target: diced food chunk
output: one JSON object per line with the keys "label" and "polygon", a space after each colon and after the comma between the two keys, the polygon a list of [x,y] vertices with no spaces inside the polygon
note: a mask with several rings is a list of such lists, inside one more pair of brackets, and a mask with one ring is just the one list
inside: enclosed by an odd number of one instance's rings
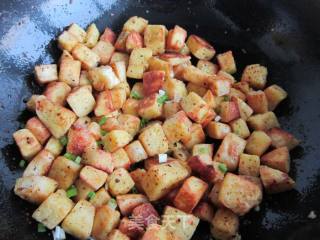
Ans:
{"label": "diced food chunk", "polygon": [[252,182],[241,176],[236,175],[231,173],[227,173],[222,183],[219,193],[219,201],[225,206],[231,210],[235,213],[241,216],[245,214],[249,211],[254,207],[259,205],[262,199],[262,191],[258,185]]}
{"label": "diced food chunk", "polygon": [[91,92],[87,87],[83,86],[75,90],[70,93],[67,99],[68,104],[78,117],[83,117],[89,114],[94,108],[95,104],[95,100]]}
{"label": "diced food chunk", "polygon": [[35,67],[35,72],[36,78],[39,84],[45,84],[53,81],[57,81],[58,79],[58,74],[57,65],[55,64],[48,64],[46,65],[39,65]]}
{"label": "diced food chunk", "polygon": [[231,211],[225,208],[222,208],[218,209],[213,219],[212,220],[212,227],[211,232],[214,238],[225,240],[230,239],[235,236],[238,231],[239,225],[239,220],[238,216]]}
{"label": "diced food chunk", "polygon": [[131,163],[135,163],[143,160],[147,158],[148,156],[139,140],[135,140],[129,144],[124,148],[128,155],[131,162]]}
{"label": "diced food chunk", "polygon": [[134,185],[134,182],[131,177],[127,170],[126,170],[123,168],[117,168],[108,178],[108,184],[110,193],[114,196],[116,196],[126,194],[131,190]]}
{"label": "diced food chunk", "polygon": [[32,216],[35,220],[41,223],[47,227],[47,228],[52,229],[56,227],[67,215],[71,210],[73,208],[74,204],[71,199],[68,198],[66,193],[65,191],[60,189],[50,195],[35,211]]}
{"label": "diced food chunk", "polygon": [[277,148],[265,154],[261,157],[261,161],[263,165],[266,165],[272,168],[277,169],[283,172],[288,173],[290,169],[290,158],[289,151],[287,147],[279,147],[281,148]]}
{"label": "diced food chunk", "polygon": [[72,53],[72,55],[75,59],[80,61],[83,69],[89,69],[97,66],[100,60],[100,59],[99,55],[94,52],[83,44],[78,44],[73,48]]}
{"label": "diced food chunk", "polygon": [[136,79],[142,79],[144,71],[148,68],[149,64],[148,65],[148,61],[152,56],[152,50],[149,48],[135,48],[131,53],[129,60],[129,65],[127,69],[127,77],[133,78]]}
{"label": "diced food chunk", "polygon": [[80,76],[81,70],[81,62],[76,60],[71,59],[67,58],[69,59],[63,59],[63,61],[61,61],[59,73],[59,81],[63,82],[67,84],[71,87],[75,87],[79,85]]}
{"label": "diced food chunk", "polygon": [[261,180],[265,189],[267,193],[273,194],[274,193],[278,193],[288,191],[294,188],[295,184],[294,180],[293,180],[285,173],[267,166],[261,166],[260,168],[260,172]]}
{"label": "diced food chunk", "polygon": [[37,139],[32,133],[30,130],[26,129],[20,129],[13,134],[13,137],[15,141],[19,148],[20,152],[24,159],[29,160],[33,158],[41,149],[41,145]]}
{"label": "diced food chunk", "polygon": [[132,140],[132,136],[126,131],[122,130],[112,130],[103,137],[104,149],[107,151],[113,152],[120,148],[124,147],[126,145]]}
{"label": "diced food chunk", "polygon": [[260,160],[259,156],[246,154],[245,155],[244,153],[240,155],[239,162],[239,174],[241,175],[245,175],[257,177],[259,176]]}
{"label": "diced food chunk", "polygon": [[265,86],[267,80],[267,76],[268,72],[266,67],[262,66],[259,64],[254,64],[250,65],[247,65],[242,74],[241,81],[244,82],[248,82],[251,87],[258,89],[263,89]]}
{"label": "diced food chunk", "polygon": [[152,54],[155,55],[160,54],[165,52],[166,36],[167,30],[165,26],[163,25],[147,25],[144,31],[144,43],[146,47],[151,49],[152,50]]}
{"label": "diced food chunk", "polygon": [[272,142],[272,146],[278,148],[286,146],[289,150],[291,150],[297,146],[299,145],[299,140],[297,139],[291,134],[277,127],[273,128],[271,128],[271,129],[267,131],[268,136],[270,137]]}
{"label": "diced food chunk", "polygon": [[190,35],[186,43],[192,54],[197,58],[203,60],[210,60],[215,54],[215,50],[208,42],[201,38],[195,35]]}
{"label": "diced food chunk", "polygon": [[232,51],[227,51],[227,52],[220,54],[217,55],[217,59],[221,70],[222,70],[230,74],[232,74],[236,72],[237,71],[235,62]]}
{"label": "diced food chunk", "polygon": [[250,136],[247,141],[247,144],[245,148],[246,153],[247,153],[260,156],[268,149],[271,144],[271,139],[265,132],[261,131],[254,131]]}
{"label": "diced food chunk", "polygon": [[168,141],[166,137],[162,127],[160,124],[156,123],[149,127],[145,128],[139,136],[138,138],[142,144],[149,157],[159,154],[164,153],[168,151]]}
{"label": "diced food chunk", "polygon": [[87,184],[95,190],[97,190],[106,182],[108,175],[103,171],[102,171],[90,166],[86,166],[84,167],[83,167],[80,173],[80,179],[81,179]]}
{"label": "diced food chunk", "polygon": [[284,89],[279,86],[275,84],[274,84],[265,89],[264,92],[266,96],[268,103],[268,107],[269,111],[273,111],[278,105],[278,104],[286,98],[288,94],[287,93]]}

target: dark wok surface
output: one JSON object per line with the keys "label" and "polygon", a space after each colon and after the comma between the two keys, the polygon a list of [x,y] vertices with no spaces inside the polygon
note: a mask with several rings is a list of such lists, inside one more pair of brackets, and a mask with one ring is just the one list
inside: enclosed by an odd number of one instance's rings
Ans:
{"label": "dark wok surface", "polygon": [[[235,52],[239,73],[246,64],[258,62],[267,66],[269,71],[269,83],[278,83],[289,92],[289,99],[282,103],[276,112],[283,127],[297,136],[303,144],[292,152],[292,169],[290,175],[298,182],[294,191],[273,196],[265,196],[260,212],[252,212],[241,219],[240,233],[244,239],[320,239],[320,217],[313,220],[306,218],[312,209],[320,216],[320,155],[319,142],[320,114],[320,26],[320,2],[315,0],[299,1],[226,0],[222,1],[179,1],[167,0],[157,1],[97,0],[93,1],[77,0],[32,0],[18,1],[0,0],[0,132],[0,240],[28,239],[52,239],[46,234],[37,234],[36,224],[30,216],[35,207],[30,205],[14,196],[12,190],[16,178],[21,175],[21,170],[17,167],[21,157],[13,143],[12,134],[32,115],[26,111],[24,103],[32,93],[39,93],[41,89],[34,84],[33,65],[40,63],[50,63],[56,61],[59,55],[54,38],[61,32],[63,28],[73,22],[77,22],[83,27],[94,21],[102,31],[106,25],[118,30],[123,23],[129,16],[138,15],[149,19],[151,23],[165,24],[169,27],[178,24],[186,28],[189,33],[196,33],[211,41],[219,52],[230,49]],[[204,225],[199,228],[194,239],[208,240],[208,226]]]}

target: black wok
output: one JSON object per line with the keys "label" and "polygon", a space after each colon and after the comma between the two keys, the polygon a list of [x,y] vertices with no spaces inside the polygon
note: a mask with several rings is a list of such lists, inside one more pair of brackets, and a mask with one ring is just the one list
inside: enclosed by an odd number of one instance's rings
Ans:
{"label": "black wok", "polygon": [[[320,115],[320,2],[316,0],[279,0],[275,1],[249,0],[236,1],[228,0],[183,1],[165,0],[154,1],[150,0],[131,1],[123,0],[97,0],[93,1],[77,0],[0,0],[0,9],[0,149],[0,240],[52,239],[47,233],[37,234],[36,223],[29,217],[35,207],[21,200],[12,193],[15,179],[22,174],[18,164],[20,157],[17,147],[13,144],[12,133],[20,127],[31,114],[25,110],[24,103],[32,93],[41,92],[40,88],[34,84],[33,69],[34,65],[40,63],[50,63],[58,60],[59,52],[54,39],[64,27],[75,21],[84,27],[93,21],[102,30],[107,25],[117,30],[129,16],[138,15],[149,19],[151,23],[161,23],[170,27],[176,24],[182,25],[191,33],[199,34],[210,41],[219,52],[232,48],[236,56],[239,73],[247,63],[261,63],[269,68],[269,83],[278,83],[289,92],[289,97],[277,110],[282,126],[301,139],[301,146],[292,151],[292,169],[291,174],[297,183],[295,190],[274,196],[266,196],[258,213],[254,211],[242,218],[240,231],[243,239],[320,239],[320,218],[310,220],[307,216],[312,209],[320,216],[320,152],[319,143]],[[208,225],[202,224],[193,239],[209,240]]]}

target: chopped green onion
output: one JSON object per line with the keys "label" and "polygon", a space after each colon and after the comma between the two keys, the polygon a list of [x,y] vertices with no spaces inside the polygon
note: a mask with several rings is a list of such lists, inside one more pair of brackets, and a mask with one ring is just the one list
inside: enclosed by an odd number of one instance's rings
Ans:
{"label": "chopped green onion", "polygon": [[143,98],[138,92],[134,91],[132,91],[130,95],[131,97],[132,98],[138,100],[142,99]]}
{"label": "chopped green onion", "polygon": [[68,140],[67,136],[64,136],[60,138],[59,141],[61,144],[61,145],[66,146],[68,142]]}
{"label": "chopped green onion", "polygon": [[115,199],[113,198],[111,198],[108,202],[107,204],[110,208],[115,209],[117,208],[117,203]]}
{"label": "chopped green onion", "polygon": [[135,194],[139,192],[138,191],[136,187],[134,186],[131,190],[131,192]]}
{"label": "chopped green onion", "polygon": [[37,230],[40,234],[41,233],[46,232],[46,228],[42,223],[38,223]]}
{"label": "chopped green onion", "polygon": [[21,160],[19,163],[19,167],[22,168],[24,168],[26,165],[26,161],[25,160]]}
{"label": "chopped green onion", "polygon": [[73,198],[71,197],[77,196],[78,190],[77,192],[77,188],[73,185],[67,190],[67,197],[69,198]]}
{"label": "chopped green onion", "polygon": [[107,131],[103,130],[101,130],[101,135],[104,136],[107,134]]}
{"label": "chopped green onion", "polygon": [[162,95],[157,98],[158,105],[159,104],[163,104],[169,99],[167,94],[166,93]]}
{"label": "chopped green onion", "polygon": [[96,193],[92,191],[90,191],[87,196],[89,199],[90,200],[91,200],[95,197]]}
{"label": "chopped green onion", "polygon": [[64,157],[70,160],[75,161],[76,160],[76,156],[74,154],[70,153],[69,154],[68,152],[64,154]]}
{"label": "chopped green onion", "polygon": [[223,173],[225,174],[228,170],[226,165],[222,163],[221,162],[218,166],[219,170]]}
{"label": "chopped green onion", "polygon": [[223,101],[229,101],[230,99],[228,95],[224,95],[223,97]]}
{"label": "chopped green onion", "polygon": [[99,124],[100,126],[105,124],[107,120],[107,118],[108,117],[104,116],[100,119]]}
{"label": "chopped green onion", "polygon": [[146,124],[150,121],[148,119],[142,118],[140,122],[140,128],[142,128],[146,126]]}
{"label": "chopped green onion", "polygon": [[80,164],[82,159],[80,156],[77,156],[75,160],[74,161],[75,163]]}
{"label": "chopped green onion", "polygon": [[100,146],[102,146],[103,148],[104,144],[103,141],[99,140],[101,141],[97,141],[97,145]]}

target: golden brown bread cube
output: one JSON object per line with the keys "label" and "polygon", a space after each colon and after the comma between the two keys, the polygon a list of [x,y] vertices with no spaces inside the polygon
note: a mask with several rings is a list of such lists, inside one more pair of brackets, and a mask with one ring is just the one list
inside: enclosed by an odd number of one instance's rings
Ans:
{"label": "golden brown bread cube", "polygon": [[144,31],[144,45],[148,48],[152,50],[152,54],[155,55],[157,55],[165,52],[166,37],[167,31],[166,27],[163,25],[147,25]]}
{"label": "golden brown bread cube", "polygon": [[136,16],[132,16],[134,17],[131,17],[124,23],[123,28],[124,31],[128,31],[130,32],[134,31],[139,33],[143,33],[145,29],[148,24],[148,20],[145,19],[141,17]]}
{"label": "golden brown bread cube", "polygon": [[127,83],[126,72],[126,65],[125,61],[116,61],[118,62],[110,63],[110,65],[112,68],[116,75],[119,79],[121,83]]}
{"label": "golden brown bread cube", "polygon": [[46,144],[44,148],[46,150],[50,152],[56,157],[61,153],[63,149],[63,145],[61,144],[59,140],[53,137],[51,137]]}
{"label": "golden brown bread cube", "polygon": [[175,75],[176,78],[185,80],[186,81],[191,82],[202,87],[207,88],[212,84],[212,76],[204,72],[196,67],[192,65],[188,65],[184,66],[186,64],[182,64],[181,69],[181,73],[178,71],[177,73],[177,67],[181,66],[180,65],[176,66],[176,70]]}
{"label": "golden brown bread cube", "polygon": [[140,48],[143,47],[143,36],[137,32],[133,31],[129,33],[126,39],[125,47],[127,52],[131,52],[132,50],[136,48]]}
{"label": "golden brown bread cube", "polygon": [[36,101],[36,113],[38,117],[41,121],[49,130],[54,137],[59,138],[65,135],[73,123],[76,119],[76,115],[71,111],[70,110],[58,105],[56,105],[51,102],[44,96],[39,96]]}
{"label": "golden brown bread cube", "polygon": [[213,75],[217,73],[219,68],[218,65],[212,63],[212,62],[205,60],[199,60],[197,63],[197,68],[198,68],[204,72],[208,74]]}
{"label": "golden brown bread cube", "polygon": [[262,89],[265,87],[267,80],[267,75],[268,73],[267,68],[259,64],[254,64],[250,65],[247,65],[242,74],[241,81],[244,82],[248,82],[250,86],[256,89]]}
{"label": "golden brown bread cube", "polygon": [[148,62],[149,60],[152,56],[152,50],[149,48],[135,48],[131,53],[129,60],[129,64],[127,70],[127,77],[133,78],[136,79],[142,79],[143,74],[146,69],[148,68],[149,64]]}
{"label": "golden brown bread cube", "polygon": [[240,175],[245,175],[257,177],[259,176],[260,160],[259,156],[246,154],[244,154],[244,153],[240,155],[239,162],[239,168],[238,170]]}
{"label": "golden brown bread cube", "polygon": [[104,148],[106,151],[113,152],[120,148],[124,147],[126,145],[132,140],[132,136],[126,131],[122,130],[113,130],[109,132],[103,137]]}
{"label": "golden brown bread cube", "polygon": [[213,237],[218,239],[225,240],[231,239],[235,236],[238,231],[239,227],[239,220],[238,216],[228,209],[224,208],[219,208],[216,213],[211,223],[212,223],[211,234],[212,232]]}
{"label": "golden brown bread cube", "polygon": [[68,94],[71,92],[71,88],[67,83],[63,82],[51,82],[53,83],[49,83],[46,87],[46,89],[43,94],[45,96],[52,102],[55,104],[57,104],[63,106],[65,105]]}
{"label": "golden brown bread cube", "polygon": [[78,88],[71,92],[67,98],[67,101],[72,110],[73,110],[78,117],[83,117],[89,114],[94,108],[95,104],[95,100],[93,96],[91,91],[85,86]]}
{"label": "golden brown bread cube", "polygon": [[142,187],[142,182],[144,181],[144,177],[146,174],[146,170],[144,169],[138,168],[135,170],[130,172],[130,175],[134,182],[135,182],[135,186],[139,192],[143,193],[144,191]]}
{"label": "golden brown bread cube", "polygon": [[74,23],[70,25],[68,29],[68,32],[72,34],[79,42],[83,43],[85,41],[86,35],[86,31],[77,24],[75,23]]}
{"label": "golden brown bread cube", "polygon": [[63,59],[65,60],[61,61],[59,72],[59,81],[67,83],[69,86],[74,87],[78,86],[79,84],[81,68],[81,62],[76,60],[68,59]]}
{"label": "golden brown bread cube", "polygon": [[278,105],[278,104],[286,98],[288,94],[287,93],[284,89],[279,86],[275,84],[268,87],[264,90],[264,92],[268,101],[268,107],[269,111],[273,111]]}
{"label": "golden brown bread cube", "polygon": [[116,62],[123,61],[125,62],[126,69],[128,67],[129,61],[129,55],[126,53],[118,52],[114,52],[112,55],[109,63],[111,64]]}
{"label": "golden brown bread cube", "polygon": [[106,181],[108,176],[108,174],[103,171],[100,170],[90,166],[86,166],[82,168],[80,172],[80,179],[95,190],[95,191],[99,189]]}
{"label": "golden brown bread cube", "polygon": [[159,154],[164,153],[168,151],[168,141],[166,137],[162,127],[159,123],[156,123],[151,126],[144,129],[140,134],[138,138],[142,144],[149,157]]}
{"label": "golden brown bread cube", "polygon": [[13,133],[13,137],[15,141],[19,148],[21,154],[24,159],[29,160],[33,158],[41,149],[42,147],[41,145],[35,136],[34,136],[30,130],[26,129],[21,129]]}
{"label": "golden brown bread cube", "polygon": [[95,208],[100,207],[108,203],[108,202],[111,198],[111,197],[107,191],[104,187],[102,187],[96,192],[94,197],[89,200],[89,201]]}
{"label": "golden brown bread cube", "polygon": [[179,103],[177,102],[172,101],[168,101],[163,104],[163,116],[165,119],[169,118],[181,110],[181,107]]}
{"label": "golden brown bread cube", "polygon": [[182,98],[180,104],[185,113],[194,121],[198,123],[202,123],[206,117],[208,113],[209,109],[208,105],[206,103],[200,96],[193,92],[190,92],[186,97]]}
{"label": "golden brown bread cube", "polygon": [[54,155],[50,152],[46,150],[41,150],[31,161],[26,168],[23,173],[23,177],[30,176],[40,176],[47,175],[48,172],[51,166],[54,159]]}
{"label": "golden brown bread cube", "polygon": [[203,143],[205,140],[205,134],[201,125],[199,124],[193,123],[190,129],[190,136],[182,139],[183,144],[185,145],[187,149],[192,149],[194,145],[201,143]]}
{"label": "golden brown bread cube", "polygon": [[167,205],[162,216],[162,226],[166,229],[174,234],[178,239],[185,240],[190,240],[193,235],[199,223],[199,219],[193,215],[192,214],[188,214],[175,208]]}
{"label": "golden brown bread cube", "polygon": [[131,214],[133,209],[143,203],[147,203],[148,201],[147,197],[145,195],[139,194],[126,194],[124,195],[119,195],[116,197],[117,203],[117,204],[119,207],[120,211],[123,216],[127,216]]}
{"label": "golden brown bread cube", "polygon": [[240,117],[240,112],[237,103],[236,103],[232,101],[223,101],[219,106],[219,114],[221,118],[221,121],[225,123],[228,123]]}
{"label": "golden brown bread cube", "polygon": [[265,154],[261,157],[261,163],[275,169],[277,169],[283,172],[288,173],[290,169],[290,156],[289,151],[287,147],[279,147],[281,148],[277,148]]}
{"label": "golden brown bread cube", "polygon": [[88,71],[89,80],[90,79],[95,90],[100,91],[114,88],[116,86],[120,83],[120,79],[117,76],[113,70],[111,66],[99,66],[101,67],[93,68]]}
{"label": "golden brown bread cube", "polygon": [[245,148],[245,152],[250,154],[260,156],[268,149],[271,144],[271,139],[265,132],[261,131],[253,131],[250,136],[247,140],[247,144]]}
{"label": "golden brown bread cube", "polygon": [[82,166],[62,156],[58,156],[54,161],[52,165],[48,174],[48,178],[49,177],[57,181],[59,185],[59,188],[66,190],[69,188],[78,176]]}
{"label": "golden brown bread cube", "polygon": [[215,54],[215,50],[212,45],[211,46],[208,42],[201,38],[195,35],[190,35],[186,43],[192,54],[197,58],[203,60],[210,60]]}
{"label": "golden brown bread cube", "polygon": [[192,211],[196,206],[199,202],[201,198],[202,198],[208,187],[208,184],[202,180],[193,176],[192,176],[185,180],[185,181],[179,190],[175,198],[174,197],[173,205],[177,208],[187,213],[191,213]]}
{"label": "golden brown bread cube", "polygon": [[97,169],[110,173],[112,172],[114,168],[113,163],[113,159],[112,154],[101,149],[91,148],[93,147],[86,147],[82,155],[82,164],[89,165]]}
{"label": "golden brown bread cube", "polygon": [[209,136],[210,137],[214,139],[223,139],[227,134],[231,132],[231,129],[229,125],[227,124],[214,121],[211,121],[206,127],[206,131]]}
{"label": "golden brown bread cube", "polygon": [[86,33],[85,44],[88,48],[93,48],[97,43],[99,39],[100,34],[98,29],[96,25],[93,22],[87,29]]}
{"label": "golden brown bread cube", "polygon": [[135,140],[126,146],[124,148],[127,153],[132,164],[139,162],[145,159],[147,159],[148,156],[139,140]]}
{"label": "golden brown bread cube", "polygon": [[262,200],[262,189],[256,184],[252,182],[241,176],[230,173],[227,173],[223,180],[219,193],[219,201],[226,207],[231,210],[235,213],[241,216],[245,214],[251,210],[254,207],[259,205]]}
{"label": "golden brown bread cube", "polygon": [[82,44],[77,44],[72,50],[72,55],[75,59],[80,61],[83,68],[88,70],[89,69],[97,66],[100,60],[100,59],[99,55],[98,55],[90,49],[84,45]]}
{"label": "golden brown bread cube", "polygon": [[237,70],[235,61],[233,55],[232,51],[228,51],[217,55],[217,60],[219,64],[221,70],[222,70],[230,74],[232,74],[236,72]]}
{"label": "golden brown bread cube", "polygon": [[160,97],[158,93],[155,93],[151,95],[142,99],[139,103],[139,107],[138,114],[143,118],[148,120],[160,117],[162,115],[162,111],[163,105],[158,102],[158,98]]}
{"label": "golden brown bread cube", "polygon": [[108,27],[106,27],[103,33],[100,37],[100,40],[111,43],[111,44],[115,44],[114,43],[116,39],[116,34]]}
{"label": "golden brown bread cube", "polygon": [[114,169],[121,168],[129,169],[130,165],[131,165],[131,161],[130,161],[129,157],[126,152],[123,148],[119,148],[119,149],[112,153],[113,161],[113,163]]}
{"label": "golden brown bread cube", "polygon": [[176,142],[182,140],[180,139],[190,138],[191,134],[191,129],[192,123],[187,116],[184,111],[179,111],[164,121],[163,126],[163,130],[169,142]]}
{"label": "golden brown bread cube", "polygon": [[160,70],[165,72],[165,79],[167,80],[173,77],[173,69],[172,65],[168,62],[158,58],[159,57],[152,57],[148,60],[149,70]]}
{"label": "golden brown bread cube", "polygon": [[240,137],[244,139],[245,139],[250,136],[250,132],[246,122],[241,118],[240,118],[236,120],[233,120],[230,124],[233,134],[234,133]]}
{"label": "golden brown bread cube", "polygon": [[231,88],[231,84],[229,80],[224,77],[220,77],[218,76],[214,78],[214,79],[210,84],[210,89],[216,97],[217,96],[223,96],[230,93]]}
{"label": "golden brown bread cube", "polygon": [[235,88],[231,87],[230,90],[229,94],[228,95],[231,100],[234,96],[235,97],[239,98],[244,101],[246,100],[246,95],[242,92],[239,90]]}
{"label": "golden brown bread cube", "polygon": [[188,170],[182,165],[177,161],[173,161],[173,162],[155,165],[148,170],[142,182],[142,186],[144,191],[148,197],[149,201],[155,201],[166,195],[168,193],[173,189],[181,184],[183,181],[189,174]]}
{"label": "golden brown bread cube", "polygon": [[89,192],[93,192],[95,190],[86,183],[82,180],[78,178],[75,182],[74,184],[77,189],[77,194],[74,198],[74,201],[77,202],[81,200],[86,200],[88,197]]}
{"label": "golden brown bread cube", "polygon": [[271,194],[283,192],[288,191],[294,188],[295,184],[295,181],[288,176],[289,175],[285,173],[267,166],[260,166],[260,177],[264,188],[267,193]]}
{"label": "golden brown bread cube", "polygon": [[187,95],[187,90],[185,85],[182,81],[172,78],[170,78],[165,81],[163,88],[166,92],[168,96],[169,99],[175,101],[175,102],[179,102],[181,99]]}
{"label": "golden brown bread cube", "polygon": [[48,196],[54,192],[58,186],[58,183],[54,180],[45,176],[30,176],[26,177],[18,178],[16,181],[14,189],[14,193],[21,198],[28,201],[32,203],[40,204],[41,203],[48,198]]}
{"label": "golden brown bread cube", "polygon": [[175,66],[181,64],[190,62],[191,58],[191,56],[184,55],[179,53],[166,53],[159,55],[159,58],[169,63],[173,66]]}
{"label": "golden brown bread cube", "polygon": [[187,31],[181,27],[177,25],[175,25],[174,28],[169,31],[168,34],[166,42],[166,49],[167,51],[178,52],[184,47],[186,38],[187,36]]}
{"label": "golden brown bread cube", "polygon": [[62,227],[66,232],[75,237],[81,239],[87,239],[91,234],[92,229],[94,220],[95,213],[95,209],[93,205],[89,202],[85,200],[80,200],[66,217],[62,223]]}
{"label": "golden brown bread cube", "polygon": [[126,42],[127,38],[130,33],[131,32],[123,30],[118,36],[114,45],[115,49],[119,51],[124,52],[126,51]]}
{"label": "golden brown bread cube", "polygon": [[224,139],[223,140],[219,148],[214,157],[214,161],[217,161],[226,164],[227,168],[229,171],[233,171],[237,169],[239,161],[239,157],[241,153],[243,153],[244,150],[246,145],[246,141],[238,136],[232,133],[228,133]]}
{"label": "golden brown bread cube", "polygon": [[97,54],[100,58],[100,62],[103,66],[104,65],[108,64],[113,54],[115,49],[113,45],[109,42],[107,42],[100,40],[92,49],[93,52]]}
{"label": "golden brown bread cube", "polygon": [[26,104],[26,107],[29,111],[34,112],[35,112],[35,106],[36,98],[40,95],[33,94],[29,99]]}
{"label": "golden brown bread cube", "polygon": [[188,92],[188,93],[193,92],[197,94],[201,97],[203,97],[206,93],[208,90],[208,89],[204,87],[191,82],[189,82],[186,87]]}
{"label": "golden brown bread cube", "polygon": [[244,101],[241,99],[237,97],[232,97],[232,101],[236,103],[237,104],[240,115],[241,118],[246,121],[253,113],[253,111],[251,107]]}
{"label": "golden brown bread cube", "polygon": [[72,50],[78,43],[79,42],[76,36],[67,31],[64,31],[59,35],[58,40],[58,45],[60,49],[69,51],[70,53]]}
{"label": "golden brown bread cube", "polygon": [[33,212],[32,218],[46,226],[47,228],[52,229],[56,227],[67,215],[72,209],[74,205],[74,204],[71,199],[68,198],[66,192],[60,189],[53,193]]}
{"label": "golden brown bread cube", "polygon": [[272,128],[279,128],[280,126],[280,125],[276,116],[273,112],[265,112],[267,113],[258,114],[251,116],[247,119],[247,124],[248,122],[249,127],[255,130],[266,131]]}
{"label": "golden brown bread cube", "polygon": [[124,114],[129,114],[131,115],[138,116],[139,104],[139,100],[137,100],[132,98],[128,98],[122,107],[122,110]]}
{"label": "golden brown bread cube", "polygon": [[53,81],[57,81],[58,79],[58,74],[57,65],[55,64],[49,64],[45,65],[41,65],[35,66],[35,77],[39,84],[45,84]]}
{"label": "golden brown bread cube", "polygon": [[127,170],[123,168],[118,168],[109,176],[107,181],[108,183],[110,193],[114,196],[126,194],[131,190],[134,185],[134,182],[131,177]]}
{"label": "golden brown bread cube", "polygon": [[42,145],[44,144],[51,135],[47,128],[44,125],[37,117],[33,117],[29,119],[26,124],[26,129],[29,129],[32,133]]}
{"label": "golden brown bread cube", "polygon": [[118,211],[111,209],[107,204],[96,209],[96,213],[94,218],[94,222],[92,231],[92,235],[95,239],[100,240],[110,239],[107,237],[110,232],[114,229],[116,228],[120,221],[120,214]]}
{"label": "golden brown bread cube", "polygon": [[272,146],[277,148],[285,146],[290,150],[291,150],[297,146],[299,145],[299,140],[297,139],[291,134],[277,127],[273,128],[272,128],[266,132],[271,139],[272,141]]}
{"label": "golden brown bread cube", "polygon": [[247,95],[247,102],[254,112],[255,113],[264,113],[268,112],[268,101],[266,96],[264,92],[260,90],[256,91],[250,91]]}

